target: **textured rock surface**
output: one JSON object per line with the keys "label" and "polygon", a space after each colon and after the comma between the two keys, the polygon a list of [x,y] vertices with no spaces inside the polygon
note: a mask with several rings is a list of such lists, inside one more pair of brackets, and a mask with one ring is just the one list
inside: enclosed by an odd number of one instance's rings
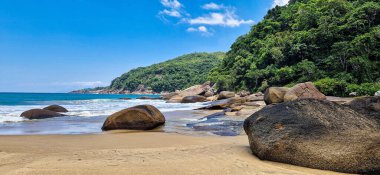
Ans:
{"label": "textured rock surface", "polygon": [[219,100],[211,102],[206,106],[199,109],[210,110],[217,110],[224,109],[228,108],[231,104],[233,104],[231,99],[226,99],[222,100]]}
{"label": "textured rock surface", "polygon": [[233,92],[227,91],[224,91],[220,92],[218,96],[218,100],[226,99],[230,98],[235,97],[235,93]]}
{"label": "textured rock surface", "polygon": [[51,118],[55,117],[64,116],[64,115],[53,111],[42,109],[32,109],[27,111],[26,111],[21,114],[20,117],[23,117],[29,119],[40,119]]}
{"label": "textured rock surface", "polygon": [[138,106],[137,106],[122,110],[113,114],[107,118],[103,125],[102,130],[113,130],[120,129],[141,130],[148,130],[153,129],[165,123],[165,118],[163,114],[155,107],[150,105],[140,105]]}
{"label": "textured rock surface", "polygon": [[61,106],[57,105],[52,105],[48,106],[44,108],[43,109],[56,112],[67,112],[69,111],[65,108]]}
{"label": "textured rock surface", "polygon": [[289,89],[290,88],[282,87],[269,87],[271,88],[267,88],[264,94],[264,100],[267,105],[275,103],[280,103],[284,102],[284,96]]}
{"label": "textured rock surface", "polygon": [[380,173],[380,127],[376,120],[370,117],[357,112],[349,107],[337,104],[333,102],[310,99],[299,99],[299,100],[268,106],[255,113],[245,120],[244,125],[244,129],[248,136],[250,145],[252,152],[261,159],[286,163],[313,168],[343,172],[352,173]]}
{"label": "textured rock surface", "polygon": [[284,97],[284,101],[290,101],[298,99],[310,98],[322,100],[326,100],[326,96],[319,91],[311,82],[307,82],[305,83],[301,83],[294,86],[286,92],[285,96]]}
{"label": "textured rock surface", "polygon": [[356,98],[347,104],[350,107],[358,112],[368,116],[373,117],[376,121],[377,119],[379,126],[380,124],[380,96],[374,96],[372,97],[366,97]]}
{"label": "textured rock surface", "polygon": [[184,103],[191,103],[202,102],[206,101],[206,97],[198,95],[194,95],[196,96],[188,96],[183,98],[181,102]]}
{"label": "textured rock surface", "polygon": [[177,94],[171,97],[167,102],[170,103],[178,103],[182,102],[182,99],[187,96],[192,96],[204,94],[206,92],[211,88],[210,86],[210,82],[207,82],[201,85],[196,85],[179,92],[177,92]]}

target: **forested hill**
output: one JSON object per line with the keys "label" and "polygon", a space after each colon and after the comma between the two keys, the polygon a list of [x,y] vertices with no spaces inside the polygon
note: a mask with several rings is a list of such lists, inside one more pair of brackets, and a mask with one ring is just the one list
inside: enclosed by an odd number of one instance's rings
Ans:
{"label": "forested hill", "polygon": [[262,90],[269,86],[287,85],[299,82],[313,81],[329,95],[347,95],[347,91],[358,91],[362,88],[373,88],[380,85],[380,72],[380,0],[291,0],[287,6],[273,8],[267,14],[264,19],[253,27],[249,33],[238,38],[220,65],[211,72],[209,78],[225,89],[234,90],[246,89],[251,91]]}
{"label": "forested hill", "polygon": [[111,89],[126,90],[133,91],[141,84],[145,85],[145,87],[149,87],[155,92],[169,91],[173,91],[183,89],[197,84],[201,84],[207,81],[207,77],[211,69],[220,63],[224,56],[224,52],[217,52],[213,53],[194,53],[181,56],[171,60],[156,64],[146,67],[142,67],[134,69],[128,72],[113,80],[110,86]]}

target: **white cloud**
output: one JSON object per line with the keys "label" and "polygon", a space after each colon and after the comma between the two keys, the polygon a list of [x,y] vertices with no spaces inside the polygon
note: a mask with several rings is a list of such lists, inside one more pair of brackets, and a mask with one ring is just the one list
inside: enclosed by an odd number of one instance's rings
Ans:
{"label": "white cloud", "polygon": [[186,30],[189,32],[194,32],[198,31],[197,28],[191,27],[190,27]]}
{"label": "white cloud", "polygon": [[161,0],[161,4],[167,9],[165,9],[159,12],[159,14],[162,18],[166,20],[165,17],[166,16],[174,17],[178,18],[182,17],[182,9],[183,5],[177,0]]}
{"label": "white cloud", "polygon": [[199,29],[198,30],[201,32],[208,32],[208,30],[205,26],[201,26],[197,28]]}
{"label": "white cloud", "polygon": [[210,13],[206,15],[199,17],[191,19],[188,19],[186,20],[189,24],[194,25],[201,25],[199,24],[208,25],[216,25],[230,27],[237,27],[243,24],[252,24],[255,22],[252,20],[247,20],[239,19],[239,18],[235,13],[235,11],[230,9],[226,9],[225,12],[221,13],[217,12]]}
{"label": "white cloud", "polygon": [[223,6],[225,5],[219,4],[218,4],[211,2],[212,3],[205,4],[201,7],[204,9],[209,10],[218,10],[226,8]]}
{"label": "white cloud", "polygon": [[234,7],[230,6],[226,6],[222,4],[219,4],[212,2],[202,5],[201,8],[206,12],[202,15],[193,17],[185,11],[185,6],[178,1],[180,0],[159,0],[163,6],[163,10],[159,11],[158,17],[165,22],[179,22],[176,24],[188,24],[186,32],[196,32],[200,33],[204,36],[211,36],[216,31],[209,26],[234,27],[238,27],[242,25],[249,24],[253,24],[255,21],[248,19],[242,19],[237,15]]}
{"label": "white cloud", "polygon": [[184,6],[177,0],[161,0],[161,4],[166,7],[174,9],[182,8],[180,7]]}
{"label": "white cloud", "polygon": [[182,16],[180,12],[176,10],[172,9],[172,10],[163,9],[165,10],[159,12],[159,14],[164,15],[170,16],[172,17],[176,17],[178,18]]}
{"label": "white cloud", "polygon": [[213,31],[211,28],[211,32],[206,26],[200,26],[198,27],[190,27],[186,30],[189,32],[197,32],[201,33],[202,36],[211,36],[213,35]]}
{"label": "white cloud", "polygon": [[287,5],[289,1],[290,0],[274,0],[273,5],[272,3],[272,7],[281,6]]}
{"label": "white cloud", "polygon": [[186,30],[189,32],[203,32],[207,33],[208,31],[207,27],[203,26],[200,26],[196,28],[194,27],[190,27]]}

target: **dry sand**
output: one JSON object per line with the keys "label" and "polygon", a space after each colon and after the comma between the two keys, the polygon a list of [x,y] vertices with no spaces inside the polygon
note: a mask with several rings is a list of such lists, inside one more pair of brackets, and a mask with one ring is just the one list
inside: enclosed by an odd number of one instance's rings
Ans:
{"label": "dry sand", "polygon": [[0,175],[26,174],[41,175],[93,175],[100,174],[105,175],[118,174],[122,175],[153,174],[178,175],[187,174],[205,174],[209,175],[216,174],[234,174],[238,175],[251,174],[285,174],[289,175],[298,174],[340,174],[332,172],[312,169],[260,160],[251,154],[248,145],[248,141],[246,136],[229,137],[199,137],[157,132],[113,133],[87,135],[54,135],[32,136],[0,136]]}

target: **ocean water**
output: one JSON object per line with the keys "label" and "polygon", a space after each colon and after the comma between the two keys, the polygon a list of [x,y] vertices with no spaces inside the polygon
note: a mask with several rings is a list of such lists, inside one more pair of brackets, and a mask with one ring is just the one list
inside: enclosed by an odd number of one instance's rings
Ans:
{"label": "ocean water", "polygon": [[[57,93],[0,93],[0,135],[13,135],[36,134],[76,134],[97,133],[101,132],[101,127],[106,117],[117,111],[133,106],[145,104],[153,105],[163,112],[167,120],[168,125],[166,126],[165,131],[174,132],[182,132],[180,130],[191,133],[191,129],[186,127],[187,123],[201,118],[203,116],[191,115],[186,115],[175,111],[182,111],[195,109],[206,105],[206,103],[180,104],[167,103],[162,100],[140,100],[135,98],[142,96],[158,97],[158,95],[120,95],[98,94],[79,94]],[[42,108],[52,104],[60,105],[69,110],[65,117],[61,117],[38,120],[26,120],[19,115],[26,110],[37,108]],[[123,100],[119,98],[133,98],[130,100]]]}

